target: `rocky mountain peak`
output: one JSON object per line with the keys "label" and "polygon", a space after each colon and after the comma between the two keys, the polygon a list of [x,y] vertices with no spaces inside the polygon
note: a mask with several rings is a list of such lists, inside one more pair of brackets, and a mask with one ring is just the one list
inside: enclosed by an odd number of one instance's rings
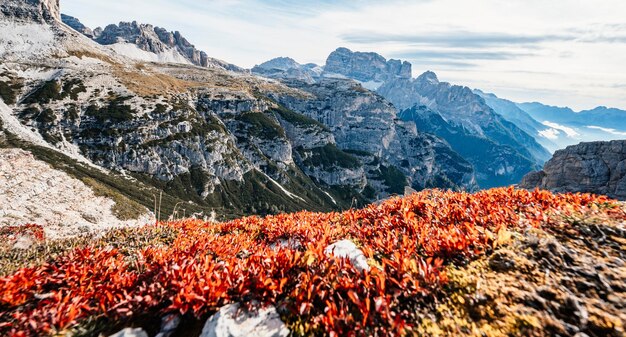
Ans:
{"label": "rocky mountain peak", "polygon": [[354,52],[341,46],[331,53],[326,60],[325,71],[328,74],[338,74],[364,82],[374,81],[375,82],[384,82],[396,78],[411,78],[411,64],[408,62],[402,62],[399,60],[387,60],[379,54],[372,52]]}
{"label": "rocky mountain peak", "polygon": [[296,69],[302,66],[293,59],[289,57],[278,57],[255,66],[255,68],[268,69],[272,69],[285,71],[291,69]]}
{"label": "rocky mountain peak", "polygon": [[0,3],[0,14],[2,17],[9,18],[13,20],[28,21],[33,21],[39,23],[48,22],[46,23],[60,22],[61,20],[59,5],[59,0],[2,0]]}
{"label": "rocky mountain peak", "polygon": [[427,71],[417,77],[417,81],[420,82],[428,82],[434,84],[438,84],[439,82],[437,75],[433,72],[431,71]]}

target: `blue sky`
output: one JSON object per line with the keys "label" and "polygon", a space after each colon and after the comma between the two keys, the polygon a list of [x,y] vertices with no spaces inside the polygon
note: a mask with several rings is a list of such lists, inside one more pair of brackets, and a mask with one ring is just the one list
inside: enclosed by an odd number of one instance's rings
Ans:
{"label": "blue sky", "polygon": [[274,57],[289,56],[302,63],[312,62],[323,64],[327,55],[339,46],[361,51],[375,51],[386,57],[407,60],[412,63],[415,77],[425,70],[435,71],[441,80],[484,90],[515,101],[540,101],[548,104],[583,109],[603,105],[626,109],[626,0],[604,0],[600,2],[573,0],[488,0],[474,1],[462,0],[372,1],[366,0],[326,1],[166,0],[143,1],[135,0],[61,0],[62,12],[75,16],[91,28],[121,21],[137,21],[179,31],[198,47],[210,55],[248,68]]}

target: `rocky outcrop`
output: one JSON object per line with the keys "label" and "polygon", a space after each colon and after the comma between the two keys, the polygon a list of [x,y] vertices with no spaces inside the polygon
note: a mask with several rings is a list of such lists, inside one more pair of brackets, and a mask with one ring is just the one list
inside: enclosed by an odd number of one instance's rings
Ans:
{"label": "rocky outcrop", "polygon": [[3,0],[0,4],[0,18],[24,22],[49,23],[60,22],[61,20],[59,9],[59,0]]}
{"label": "rocky outcrop", "polygon": [[346,48],[338,48],[328,56],[324,69],[325,75],[330,76],[337,74],[363,82],[385,82],[397,78],[401,78],[410,79],[412,76],[410,63],[405,61],[395,60],[387,60],[379,54],[371,52],[353,52]]}
{"label": "rocky outcrop", "polygon": [[95,38],[94,33],[89,27],[87,27],[80,22],[80,20],[74,17],[65,14],[61,14],[61,18],[62,22],[66,24],[73,29],[86,36],[90,38]]}
{"label": "rocky outcrop", "polygon": [[561,192],[586,192],[605,195],[622,200],[626,200],[626,140],[618,140],[617,141],[580,143],[555,152],[554,156],[545,164],[543,170],[530,173],[523,178],[519,186],[529,189],[538,188]]}
{"label": "rocky outcrop", "polygon": [[136,46],[139,50],[154,54],[159,57],[154,60],[179,63],[187,62],[199,66],[206,67],[221,68],[232,71],[243,72],[244,69],[220,60],[209,57],[204,51],[200,51],[177,31],[171,31],[148,24],[142,24],[135,22],[121,22],[117,24],[110,24],[103,29],[99,27],[93,30],[85,26],[76,18],[63,14],[61,17],[64,23],[84,35],[103,45],[112,45],[116,51],[132,58],[144,59],[149,60],[145,56],[132,51],[128,51],[122,44],[128,44]]}
{"label": "rocky outcrop", "polygon": [[206,321],[200,337],[242,337],[246,336],[269,337],[285,337],[289,335],[289,330],[281,320],[279,315],[274,307],[261,308],[247,312],[241,308],[239,304],[230,304],[223,307]]}

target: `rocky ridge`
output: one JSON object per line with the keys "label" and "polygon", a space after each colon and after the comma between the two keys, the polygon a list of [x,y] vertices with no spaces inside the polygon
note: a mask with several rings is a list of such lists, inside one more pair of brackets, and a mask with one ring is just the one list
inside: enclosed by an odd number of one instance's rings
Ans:
{"label": "rocky ridge", "polygon": [[[374,91],[391,104],[390,109],[395,111],[391,115],[403,116],[405,122],[414,123],[418,133],[430,133],[451,146],[451,152],[455,152],[472,166],[476,174],[476,180],[479,186],[485,188],[510,184],[518,182],[524,174],[536,168],[549,158],[549,152],[544,148],[531,136],[511,122],[494,112],[481,97],[473,93],[471,89],[439,81],[433,72],[428,71],[416,78],[411,77],[411,63],[394,60],[388,60],[376,53],[353,52],[346,48],[339,48],[330,54],[323,67],[306,67],[289,58],[280,58],[268,61],[253,68],[252,72],[263,76],[281,80],[285,84],[304,90],[309,86],[326,82],[353,80],[364,90]],[[430,112],[425,115],[420,114],[426,109]],[[465,146],[469,142],[476,145],[472,147]],[[307,69],[316,69],[315,74]],[[289,79],[299,80],[291,83]],[[410,111],[403,114],[404,109]],[[433,118],[432,113],[439,116]]]}
{"label": "rocky ridge", "polygon": [[520,186],[529,189],[538,188],[561,192],[585,192],[606,195],[610,197],[626,201],[626,141],[621,140],[606,142],[596,142],[580,143],[555,152],[554,156],[545,164],[542,170],[530,173],[522,179]]}
{"label": "rocky ridge", "polygon": [[[137,59],[151,61],[161,61],[179,63],[188,63],[203,67],[215,67],[233,71],[242,72],[244,69],[220,60],[209,57],[204,51],[200,51],[177,31],[171,31],[148,24],[141,24],[134,21],[108,25],[103,29],[99,27],[93,30],[85,26],[76,18],[66,15],[61,15],[62,21],[69,26],[100,44],[112,47],[118,53]],[[151,54],[146,54],[135,51],[134,48]]]}

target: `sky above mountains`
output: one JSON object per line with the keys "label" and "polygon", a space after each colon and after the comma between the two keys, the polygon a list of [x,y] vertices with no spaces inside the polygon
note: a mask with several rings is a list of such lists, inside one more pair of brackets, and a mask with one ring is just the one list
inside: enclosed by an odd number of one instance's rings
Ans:
{"label": "sky above mountains", "polygon": [[84,0],[61,0],[61,12],[77,17],[91,28],[121,21],[137,21],[179,31],[200,49],[212,56],[248,68],[277,56],[289,56],[301,63],[314,62],[322,65],[330,52],[340,46],[360,51],[375,51],[386,57],[407,60],[412,63],[415,77],[425,70],[434,70],[442,80],[484,90],[515,101],[540,101],[549,105],[569,106],[576,110],[587,109],[602,105],[626,109],[626,3],[622,0],[605,0],[598,2],[571,0],[548,1],[532,0],[493,0],[471,1],[462,0],[374,1],[365,0],[339,1],[317,1],[175,0],[111,0],[104,2]]}

